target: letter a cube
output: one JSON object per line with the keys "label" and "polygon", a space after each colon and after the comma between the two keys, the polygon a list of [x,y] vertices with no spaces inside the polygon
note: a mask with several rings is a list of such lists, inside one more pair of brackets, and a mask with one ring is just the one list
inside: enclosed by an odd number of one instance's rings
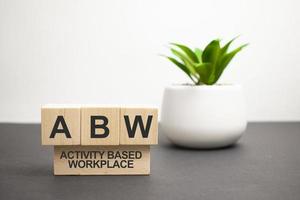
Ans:
{"label": "letter a cube", "polygon": [[80,145],[80,107],[75,105],[74,106],[70,105],[44,105],[41,110],[41,129],[42,145]]}

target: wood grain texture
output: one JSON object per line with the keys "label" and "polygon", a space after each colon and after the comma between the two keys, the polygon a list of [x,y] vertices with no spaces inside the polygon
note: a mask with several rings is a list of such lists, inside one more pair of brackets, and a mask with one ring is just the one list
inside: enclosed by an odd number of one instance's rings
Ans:
{"label": "wood grain texture", "polygon": [[[41,109],[41,135],[42,145],[79,145],[80,143],[80,107],[76,106],[63,106],[65,107],[57,106],[43,106]],[[57,133],[54,138],[50,138],[51,133],[53,129],[58,116],[62,116],[64,120],[69,132],[72,138],[67,138],[65,133]],[[59,124],[59,129],[61,129],[61,124]]]}
{"label": "wood grain texture", "polygon": [[[54,146],[54,174],[57,175],[150,175],[150,146],[135,146],[131,145],[129,146]],[[100,167],[101,162],[109,162],[111,166],[115,162],[119,163],[122,161],[125,163],[129,161],[129,159],[131,163],[130,167],[120,168],[117,167],[111,168],[104,164]],[[126,158],[128,159],[118,158],[114,159],[109,157],[108,155],[112,155],[112,151],[115,156],[119,152],[121,156],[125,151],[129,155],[133,156],[138,155],[138,159]],[[78,165],[74,168],[75,164],[70,166],[70,162],[76,162]],[[90,164],[97,161],[98,165]],[[87,164],[89,161],[89,165]],[[95,153],[88,153],[93,152]]]}
{"label": "wood grain texture", "polygon": [[[158,116],[157,118],[158,113],[157,109],[153,108],[121,108],[120,117],[120,144],[123,145],[153,145],[158,144]],[[132,130],[134,126],[134,121],[137,120],[137,117],[141,117],[143,125],[140,123],[136,126],[135,133],[134,137],[130,137],[128,131]],[[150,128],[148,132],[148,136],[147,137],[143,137],[141,130],[141,125],[143,126],[144,130],[145,130],[147,126],[147,122],[150,123]],[[152,119],[151,121],[147,121],[150,116]],[[127,117],[127,121],[126,123],[126,119]]]}

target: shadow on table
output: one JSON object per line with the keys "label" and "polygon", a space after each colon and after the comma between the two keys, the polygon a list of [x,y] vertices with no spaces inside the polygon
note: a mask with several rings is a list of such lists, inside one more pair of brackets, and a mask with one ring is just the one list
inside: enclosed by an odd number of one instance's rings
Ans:
{"label": "shadow on table", "polygon": [[182,151],[197,151],[208,152],[225,151],[235,151],[243,148],[243,144],[239,143],[234,144],[229,146],[217,148],[210,149],[206,148],[193,148],[183,147],[172,143],[167,140],[164,140],[161,144],[160,142],[160,147],[173,150]]}
{"label": "shadow on table", "polygon": [[192,148],[184,147],[170,143],[166,144],[161,145],[166,148],[177,150],[192,151],[219,151],[223,150],[221,151],[228,150],[234,150],[242,148],[242,145],[238,143],[236,144],[224,147],[215,148],[211,149],[205,148]]}

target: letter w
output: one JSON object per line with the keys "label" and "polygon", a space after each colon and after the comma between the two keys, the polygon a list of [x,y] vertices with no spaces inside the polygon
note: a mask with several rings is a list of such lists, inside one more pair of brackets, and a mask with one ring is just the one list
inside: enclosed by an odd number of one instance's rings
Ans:
{"label": "letter w", "polygon": [[133,125],[131,128],[131,126],[128,114],[127,116],[126,114],[124,117],[127,130],[129,138],[134,138],[136,130],[138,125],[140,126],[141,133],[143,138],[148,138],[149,132],[151,125],[153,116],[152,115],[148,116],[146,125],[146,129],[143,122],[142,117],[141,115],[136,115],[134,119]]}

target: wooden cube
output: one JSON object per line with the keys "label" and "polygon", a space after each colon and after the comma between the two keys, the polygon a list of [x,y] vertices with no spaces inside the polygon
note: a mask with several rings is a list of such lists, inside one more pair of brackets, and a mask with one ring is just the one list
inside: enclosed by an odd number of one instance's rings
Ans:
{"label": "wooden cube", "polygon": [[70,106],[58,105],[44,105],[41,110],[41,133],[42,145],[80,145],[80,106],[74,106],[68,105]]}
{"label": "wooden cube", "polygon": [[120,117],[120,145],[150,145],[158,143],[158,121],[157,117],[158,113],[156,108],[121,108]]}
{"label": "wooden cube", "polygon": [[88,106],[90,107],[81,107],[81,145],[119,145],[119,115],[120,109],[115,107]]}
{"label": "wooden cube", "polygon": [[54,146],[54,174],[57,175],[150,175],[150,146],[135,146],[133,145],[127,146],[122,146]]}

